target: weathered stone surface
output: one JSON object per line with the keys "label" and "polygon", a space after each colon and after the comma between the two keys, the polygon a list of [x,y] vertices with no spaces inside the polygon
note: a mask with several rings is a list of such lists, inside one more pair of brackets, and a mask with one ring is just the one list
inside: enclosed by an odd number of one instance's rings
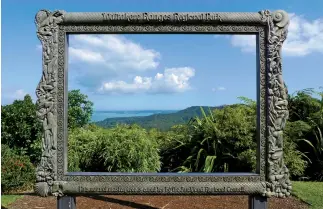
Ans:
{"label": "weathered stone surface", "polygon": [[[43,74],[36,90],[38,110],[37,114],[43,125],[43,137],[41,162],[37,169],[37,182],[35,188],[38,194],[42,196],[52,195],[60,196],[66,193],[79,193],[77,185],[85,188],[90,182],[99,190],[104,192],[100,185],[119,185],[125,189],[130,188],[129,183],[135,184],[141,190],[136,194],[146,194],[144,187],[156,185],[161,186],[180,182],[186,186],[190,185],[194,188],[198,188],[206,184],[216,184],[216,188],[222,188],[232,185],[229,190],[223,193],[237,192],[237,194],[262,194],[268,197],[272,196],[283,197],[290,195],[291,185],[289,178],[289,172],[283,161],[283,132],[288,115],[287,104],[287,89],[282,77],[281,48],[283,43],[286,38],[289,19],[286,12],[278,10],[272,13],[266,10],[256,13],[119,13],[67,13],[63,11],[50,12],[46,10],[41,10],[36,14],[37,35],[43,46]],[[176,175],[150,174],[125,175],[125,174],[105,175],[93,173],[87,175],[81,174],[66,175],[67,152],[65,147],[66,133],[66,127],[64,115],[67,115],[66,104],[66,86],[65,76],[67,59],[65,61],[66,33],[174,33],[257,34],[258,52],[258,107],[258,145],[259,143],[257,174],[224,174],[220,175],[204,174],[180,174]],[[162,190],[159,194],[171,194],[170,190]],[[240,185],[250,185],[243,192]],[[194,190],[196,194],[201,194],[200,190]],[[194,16],[198,18],[189,19]]]}

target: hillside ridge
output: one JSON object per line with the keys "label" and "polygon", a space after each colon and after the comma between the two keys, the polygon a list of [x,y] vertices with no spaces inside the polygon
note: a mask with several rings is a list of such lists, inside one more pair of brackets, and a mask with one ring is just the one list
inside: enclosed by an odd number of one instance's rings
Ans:
{"label": "hillside ridge", "polygon": [[119,117],[121,118],[107,118],[101,121],[95,122],[93,123],[99,126],[106,128],[110,128],[115,126],[118,124],[137,124],[147,129],[156,128],[162,131],[169,130],[172,126],[189,122],[190,118],[199,117],[202,115],[201,107],[207,115],[210,110],[216,109],[220,109],[224,107],[224,105],[221,106],[192,106],[176,112],[170,113],[158,113],[147,116]]}

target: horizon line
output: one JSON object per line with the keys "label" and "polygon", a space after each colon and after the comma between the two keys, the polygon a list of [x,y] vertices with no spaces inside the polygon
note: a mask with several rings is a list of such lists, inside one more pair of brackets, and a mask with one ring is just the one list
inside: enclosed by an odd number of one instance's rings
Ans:
{"label": "horizon line", "polygon": [[176,111],[186,109],[192,107],[220,107],[225,105],[218,105],[214,106],[206,105],[192,105],[194,106],[189,106],[184,108],[174,109],[112,109],[108,110],[107,108],[107,110],[99,109],[94,109],[93,112],[97,112],[110,111]]}

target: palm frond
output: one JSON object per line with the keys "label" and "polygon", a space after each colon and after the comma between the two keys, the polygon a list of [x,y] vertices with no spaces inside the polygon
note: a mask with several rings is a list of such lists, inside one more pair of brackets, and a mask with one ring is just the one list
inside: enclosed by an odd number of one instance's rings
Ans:
{"label": "palm frond", "polygon": [[203,171],[207,173],[210,172],[212,172],[215,160],[217,157],[215,156],[207,156],[205,160],[204,168]]}
{"label": "palm frond", "polygon": [[206,151],[202,148],[201,148],[198,153],[197,156],[196,161],[194,165],[195,165],[195,170],[198,170],[198,167],[200,159],[202,153]]}

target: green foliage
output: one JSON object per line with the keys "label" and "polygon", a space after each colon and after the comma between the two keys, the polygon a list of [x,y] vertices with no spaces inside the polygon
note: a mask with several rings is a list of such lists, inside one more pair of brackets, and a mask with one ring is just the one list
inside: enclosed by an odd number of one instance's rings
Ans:
{"label": "green foliage", "polygon": [[68,92],[68,128],[72,128],[71,129],[84,126],[90,122],[93,111],[93,104],[92,102],[88,100],[88,96],[84,94],[81,93],[80,90],[72,90]]}
{"label": "green foliage", "polygon": [[170,131],[164,132],[159,132],[155,130],[150,131],[156,133],[153,135],[156,139],[159,144],[160,154],[162,165],[161,172],[170,172],[174,170],[176,168],[181,166],[183,161],[183,156],[186,156],[188,151],[187,148],[186,144],[190,141],[189,130],[189,126],[185,125],[176,125],[172,127]]}
{"label": "green foliage", "polygon": [[[243,104],[237,104],[214,110],[208,115],[202,112],[203,117],[192,120],[189,124],[175,127],[164,135],[159,138],[161,149],[162,171],[168,171],[191,172],[238,172],[255,171],[256,167],[256,103],[243,97],[242,100]],[[287,128],[288,133],[285,138],[285,161],[292,175],[296,177],[302,175],[307,164],[302,153],[296,149],[297,145],[291,138],[297,134],[294,131],[290,122]]]}
{"label": "green foliage", "polygon": [[1,106],[1,143],[6,144],[11,148],[18,150],[20,154],[25,154],[29,156],[33,163],[39,161],[39,157],[41,152],[41,148],[40,144],[41,140],[41,131],[42,127],[36,115],[36,106],[29,95],[25,95],[24,100],[16,100],[10,105]]}
{"label": "green foliage", "polygon": [[305,90],[297,91],[294,95],[290,95],[289,98],[289,107],[290,117],[289,121],[294,121],[301,120],[306,122],[309,118],[315,118],[320,112],[321,114],[318,118],[321,118],[322,114],[322,100],[320,102],[320,99],[313,97],[316,95],[320,95],[321,93],[322,92],[317,92],[312,89],[303,89]]}
{"label": "green foliage", "polygon": [[255,110],[256,110],[257,104],[257,102],[249,98],[242,96],[238,97],[238,98],[242,103],[247,105]]}
{"label": "green foliage", "polygon": [[309,145],[312,151],[312,155],[313,157],[311,162],[315,165],[314,170],[313,176],[315,181],[316,180],[323,181],[323,137],[321,128],[317,125],[314,128],[313,133],[315,136],[315,140],[312,139],[311,141],[306,139],[302,139],[301,141],[303,141]]}
{"label": "green foliage", "polygon": [[[165,114],[157,114],[150,116],[109,119],[96,123],[109,129],[99,127],[93,124],[89,125],[93,109],[93,103],[89,101],[87,96],[83,94],[78,90],[71,90],[68,96],[68,125],[69,129],[68,148],[68,161],[69,171],[144,172],[154,172],[158,171],[167,172],[173,171],[184,172],[238,172],[255,171],[256,165],[256,102],[244,97],[239,97],[243,104],[237,104],[215,108],[211,107],[191,107],[175,113]],[[310,88],[289,96],[289,104],[290,118],[286,125],[284,133],[284,156],[285,162],[293,178],[305,175],[309,176],[314,180],[323,180],[323,92],[315,92]],[[1,160],[5,163],[4,169],[8,168],[13,169],[12,173],[21,171],[19,165],[16,169],[10,167],[10,158],[19,160],[29,165],[28,160],[24,155],[28,155],[33,163],[38,161],[40,154],[41,125],[36,116],[36,105],[32,103],[30,96],[26,95],[23,101],[16,100],[10,105],[2,106],[2,144],[6,144],[3,151],[9,160]],[[4,177],[7,186],[9,181],[15,182],[13,175],[7,173]],[[25,171],[27,181],[30,181],[29,171]]]}
{"label": "green foliage", "polygon": [[1,153],[2,157],[1,162],[1,186],[2,192],[8,192],[17,190],[25,188],[33,184],[35,180],[35,169],[28,156],[23,155],[19,155],[17,152],[12,149],[7,145],[1,143]]}
{"label": "green foliage", "polygon": [[297,142],[299,152],[302,152],[309,163],[309,165],[304,173],[308,176],[313,180],[323,181],[323,139],[322,135],[323,125],[323,92],[317,92],[312,89],[304,89],[306,90],[298,91],[295,96],[290,96],[289,102],[291,118],[290,120],[293,125],[293,129],[289,132],[292,136],[293,140]]}
{"label": "green foliage", "polygon": [[160,165],[157,142],[154,138],[150,137],[148,132],[144,129],[136,125],[119,125],[114,128],[106,129],[92,125],[85,127],[72,130],[68,138],[69,146],[68,151],[70,156],[69,161],[69,170],[72,171],[82,170],[80,171],[123,172],[155,172],[160,170]]}
{"label": "green foliage", "polygon": [[290,171],[291,178],[294,179],[297,177],[303,176],[306,168],[308,166],[308,162],[306,161],[307,157],[301,152],[297,149],[297,144],[293,142],[287,137],[285,137],[284,140],[284,160],[287,167]]}
{"label": "green foliage", "polygon": [[[255,166],[255,160],[253,152],[256,146],[255,137],[255,109],[246,105],[236,105],[234,106],[227,106],[221,109],[210,110],[208,116],[202,108],[202,118],[197,117],[189,123],[186,131],[182,126],[178,132],[170,135],[176,139],[170,140],[169,146],[164,146],[163,150],[168,150],[161,153],[167,153],[167,158],[163,158],[168,162],[162,162],[165,164],[170,164],[171,159],[180,161],[178,165],[173,163],[172,169],[177,171],[204,172],[239,171],[247,169],[251,171]],[[180,137],[176,134],[181,132]]]}

